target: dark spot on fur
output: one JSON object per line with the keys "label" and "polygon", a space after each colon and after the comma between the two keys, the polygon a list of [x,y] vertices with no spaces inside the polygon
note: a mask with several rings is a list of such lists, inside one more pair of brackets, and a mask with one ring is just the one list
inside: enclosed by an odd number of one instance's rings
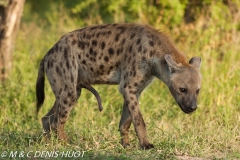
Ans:
{"label": "dark spot on fur", "polygon": [[130,46],[129,51],[130,53],[132,50],[132,46]]}
{"label": "dark spot on fur", "polygon": [[127,101],[125,102],[127,107],[129,104],[129,100],[125,100]]}
{"label": "dark spot on fur", "polygon": [[132,57],[136,57],[136,52],[133,52]]}
{"label": "dark spot on fur", "polygon": [[110,29],[107,33],[108,35],[112,34],[112,31]]}
{"label": "dark spot on fur", "polygon": [[67,115],[63,114],[61,116],[62,118],[66,118],[64,117]]}
{"label": "dark spot on fur", "polygon": [[153,47],[154,45],[153,41],[149,41],[149,45]]}
{"label": "dark spot on fur", "polygon": [[92,27],[89,29],[92,30],[99,28],[96,26]]}
{"label": "dark spot on fur", "polygon": [[124,26],[119,26],[116,28],[122,31],[120,32],[125,32],[123,31],[127,28]]}
{"label": "dark spot on fur", "polygon": [[133,77],[136,77],[136,71],[133,71]]}
{"label": "dark spot on fur", "polygon": [[86,61],[84,60],[81,61],[83,62],[81,63],[86,64]]}
{"label": "dark spot on fur", "polygon": [[92,43],[93,46],[97,46],[97,41],[95,40],[93,40]]}
{"label": "dark spot on fur", "polygon": [[141,40],[140,38],[139,38],[136,43],[138,46],[140,44]]}
{"label": "dark spot on fur", "polygon": [[130,37],[130,39],[133,39],[136,35],[134,32]]}
{"label": "dark spot on fur", "polygon": [[108,62],[109,60],[108,56],[105,56],[104,58],[105,62]]}
{"label": "dark spot on fur", "polygon": [[127,85],[127,84],[125,82],[124,87],[125,89]]}
{"label": "dark spot on fur", "polygon": [[90,57],[90,61],[96,62],[96,59],[92,57]]}
{"label": "dark spot on fur", "polygon": [[142,61],[146,61],[146,57],[142,57]]}
{"label": "dark spot on fur", "polygon": [[127,71],[124,75],[124,79],[126,79],[127,78],[129,73]]}
{"label": "dark spot on fur", "polygon": [[105,42],[102,42],[101,47],[102,51],[105,47]]}
{"label": "dark spot on fur", "polygon": [[47,66],[48,70],[50,67],[50,61],[48,61]]}
{"label": "dark spot on fur", "polygon": [[77,41],[74,39],[73,39],[72,43],[73,47],[75,45]]}
{"label": "dark spot on fur", "polygon": [[86,37],[86,33],[84,33],[83,36],[84,40]]}
{"label": "dark spot on fur", "polygon": [[92,46],[89,50],[90,55],[94,54],[93,53],[93,51]]}
{"label": "dark spot on fur", "polygon": [[138,52],[141,52],[142,50],[142,46],[140,45],[138,49]]}
{"label": "dark spot on fur", "polygon": [[82,55],[78,54],[78,58],[80,61],[81,57],[81,56]]}
{"label": "dark spot on fur", "polygon": [[78,47],[82,49],[83,51],[85,47],[84,46],[84,42],[80,41],[78,41]]}
{"label": "dark spot on fur", "polygon": [[116,68],[118,68],[120,64],[119,60],[116,64]]}
{"label": "dark spot on fur", "polygon": [[48,55],[50,55],[54,53],[54,48],[53,47],[48,51]]}
{"label": "dark spot on fur", "polygon": [[62,76],[62,73],[58,66],[56,66],[56,71],[59,76]]}
{"label": "dark spot on fur", "polygon": [[103,25],[99,28],[102,29],[107,28],[105,27],[107,26]]}
{"label": "dark spot on fur", "polygon": [[50,64],[51,68],[53,68],[53,61],[51,61]]}
{"label": "dark spot on fur", "polygon": [[147,53],[147,49],[145,48],[143,52],[145,55]]}
{"label": "dark spot on fur", "polygon": [[137,86],[139,85],[136,83],[134,83],[135,88]]}
{"label": "dark spot on fur", "polygon": [[55,52],[58,53],[58,50],[59,48],[57,43],[54,48],[55,48]]}
{"label": "dark spot on fur", "polygon": [[97,34],[97,39],[99,37],[101,33],[99,31]]}
{"label": "dark spot on fur", "polygon": [[119,40],[120,34],[120,33],[115,36],[115,41],[117,42]]}
{"label": "dark spot on fur", "polygon": [[135,64],[133,64],[132,67],[132,71],[135,72]]}
{"label": "dark spot on fur", "polygon": [[70,67],[69,61],[67,59],[66,64],[67,69],[71,68]]}
{"label": "dark spot on fur", "polygon": [[90,68],[90,69],[93,73],[93,68],[91,67]]}
{"label": "dark spot on fur", "polygon": [[117,55],[121,54],[120,53],[120,49],[118,47],[117,51]]}
{"label": "dark spot on fur", "polygon": [[102,65],[100,65],[100,69],[103,70],[104,68],[104,66]]}
{"label": "dark spot on fur", "polygon": [[109,48],[108,51],[109,55],[114,55],[114,51],[113,48]]}
{"label": "dark spot on fur", "polygon": [[63,102],[66,106],[67,102],[68,104],[67,100],[63,100]]}
{"label": "dark spot on fur", "polygon": [[67,59],[68,55],[68,53],[67,48],[64,48],[64,58]]}
{"label": "dark spot on fur", "polygon": [[125,43],[125,37],[122,41],[121,45],[123,46]]}
{"label": "dark spot on fur", "polygon": [[73,96],[72,92],[68,92],[68,97],[72,97]]}
{"label": "dark spot on fur", "polygon": [[135,110],[135,106],[133,104],[131,107],[131,110]]}
{"label": "dark spot on fur", "polygon": [[74,81],[74,77],[72,75],[71,77],[71,81],[73,84]]}
{"label": "dark spot on fur", "polygon": [[91,39],[92,38],[91,34],[90,34],[86,35],[87,40],[88,39]]}
{"label": "dark spot on fur", "polygon": [[155,51],[150,51],[150,56],[152,57],[155,53]]}

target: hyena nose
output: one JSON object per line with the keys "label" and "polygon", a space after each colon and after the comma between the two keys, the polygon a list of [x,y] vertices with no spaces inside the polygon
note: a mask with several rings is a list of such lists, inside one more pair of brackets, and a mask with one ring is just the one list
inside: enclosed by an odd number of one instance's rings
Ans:
{"label": "hyena nose", "polygon": [[192,105],[188,107],[191,112],[195,111],[197,109],[197,105]]}

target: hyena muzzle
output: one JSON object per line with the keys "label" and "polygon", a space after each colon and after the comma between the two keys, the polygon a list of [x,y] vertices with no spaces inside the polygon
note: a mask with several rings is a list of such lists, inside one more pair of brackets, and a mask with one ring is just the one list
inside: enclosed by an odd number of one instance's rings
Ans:
{"label": "hyena muzzle", "polygon": [[47,53],[42,60],[39,68],[36,86],[37,106],[37,111],[39,110],[44,100],[44,75],[46,74],[56,99],[52,108],[42,119],[43,129],[47,135],[51,130],[55,132],[60,140],[66,140],[66,135],[64,131],[64,125],[73,106],[80,96],[82,88],[86,88],[92,92],[97,98],[100,112],[102,109],[100,95],[90,85],[97,84],[119,84],[119,90],[124,99],[122,115],[120,122],[119,129],[121,136],[121,144],[125,147],[129,145],[129,129],[132,122],[133,122],[136,133],[140,143],[141,148],[146,149],[154,148],[147,138],[146,127],[140,110],[138,101],[141,93],[144,89],[155,77],[163,81],[168,87],[174,98],[184,113],[190,113],[197,109],[197,97],[199,93],[201,85],[201,75],[199,70],[202,60],[198,57],[192,57],[188,63],[184,54],[179,51],[164,34],[147,25],[131,24],[109,24],[107,25],[99,25],[87,27],[71,32],[63,36]]}

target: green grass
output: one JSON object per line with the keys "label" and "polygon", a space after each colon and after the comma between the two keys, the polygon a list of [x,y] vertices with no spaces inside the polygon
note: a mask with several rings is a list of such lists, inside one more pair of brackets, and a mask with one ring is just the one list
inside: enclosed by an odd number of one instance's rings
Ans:
{"label": "green grass", "polygon": [[199,108],[193,114],[187,115],[183,113],[177,105],[164,84],[156,79],[143,93],[140,98],[141,110],[147,126],[148,136],[151,142],[155,145],[154,149],[145,151],[140,149],[133,127],[131,126],[130,136],[131,146],[125,149],[119,144],[120,138],[118,128],[123,100],[118,91],[118,86],[98,85],[94,86],[101,96],[103,103],[103,111],[99,113],[96,99],[89,91],[83,90],[81,97],[72,111],[67,123],[66,128],[69,138],[69,145],[58,142],[54,137],[47,145],[42,137],[41,117],[45,115],[52,106],[54,101],[54,96],[47,82],[45,86],[46,97],[44,105],[37,118],[35,114],[35,84],[37,76],[37,70],[41,59],[44,55],[63,34],[77,28],[74,24],[69,27],[55,25],[47,29],[32,22],[22,24],[17,37],[14,55],[14,67],[11,76],[6,82],[0,85],[0,156],[5,150],[9,153],[12,151],[23,151],[26,153],[30,151],[57,151],[61,152],[68,151],[74,152],[81,151],[86,151],[82,159],[175,159],[179,156],[208,158],[215,159],[240,159],[240,62],[240,32],[233,27],[226,27],[227,29],[215,27],[214,22],[210,22],[208,29],[197,28],[187,30],[187,26],[180,26],[178,30],[167,31],[170,36],[176,43],[176,45],[190,57],[195,56],[200,56],[203,62],[201,69],[203,79],[202,82],[202,87],[199,99]]}

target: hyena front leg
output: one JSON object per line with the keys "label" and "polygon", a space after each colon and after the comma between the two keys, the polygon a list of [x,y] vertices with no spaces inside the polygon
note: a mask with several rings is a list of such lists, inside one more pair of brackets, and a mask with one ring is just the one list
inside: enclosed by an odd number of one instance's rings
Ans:
{"label": "hyena front leg", "polygon": [[[153,144],[149,143],[149,141],[147,137],[147,134],[144,120],[140,111],[140,109],[138,101],[139,96],[141,92],[145,87],[146,86],[144,82],[143,81],[138,83],[133,80],[129,81],[120,83],[120,91],[124,98],[124,106],[122,115],[120,123],[120,131],[122,138],[122,145],[124,146],[129,145],[128,135],[128,131],[132,120],[134,125],[135,131],[138,137],[141,147],[141,148],[145,149],[149,149],[154,147]],[[142,86],[140,88],[139,84],[140,85]]]}

